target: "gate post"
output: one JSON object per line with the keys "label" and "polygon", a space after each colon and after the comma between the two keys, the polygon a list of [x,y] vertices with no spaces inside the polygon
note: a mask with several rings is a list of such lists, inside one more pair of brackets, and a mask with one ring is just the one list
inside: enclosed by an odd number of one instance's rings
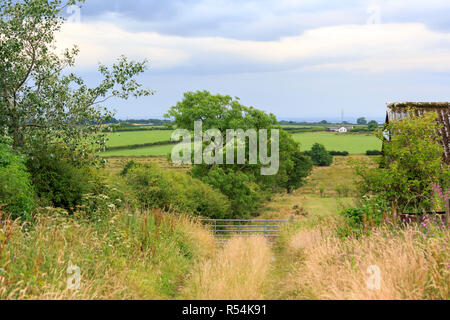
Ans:
{"label": "gate post", "polygon": [[266,231],[267,227],[266,229],[267,224],[267,220],[265,220],[264,223],[264,237],[267,238],[267,233]]}

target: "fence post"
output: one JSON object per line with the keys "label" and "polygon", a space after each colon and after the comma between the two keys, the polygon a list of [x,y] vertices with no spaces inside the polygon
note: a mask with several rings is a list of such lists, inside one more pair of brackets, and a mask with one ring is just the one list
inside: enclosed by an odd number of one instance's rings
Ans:
{"label": "fence post", "polygon": [[266,229],[267,224],[267,220],[265,220],[264,223],[264,237],[267,238],[267,230],[266,232],[267,227]]}

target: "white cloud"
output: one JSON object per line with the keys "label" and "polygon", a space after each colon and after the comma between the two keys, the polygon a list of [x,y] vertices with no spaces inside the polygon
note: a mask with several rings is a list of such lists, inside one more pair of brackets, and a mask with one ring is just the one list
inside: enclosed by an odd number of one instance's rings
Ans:
{"label": "white cloud", "polygon": [[183,63],[190,57],[186,51],[174,49],[164,45],[165,40],[159,35],[155,33],[137,33],[126,31],[110,23],[99,23],[90,23],[76,24],[66,23],[57,37],[57,45],[59,49],[63,49],[77,45],[81,51],[77,61],[79,67],[91,67],[96,65],[100,62],[105,63],[111,63],[121,55],[125,55],[133,59],[142,59],[147,58],[151,60],[152,68],[163,69],[174,67]]}
{"label": "white cloud", "polygon": [[230,67],[244,65],[253,65],[257,70],[292,69],[305,68],[309,69],[328,68],[347,70],[360,69],[372,72],[391,70],[427,70],[450,71],[450,33],[437,32],[430,30],[422,24],[344,25],[311,29],[298,36],[286,37],[276,41],[257,41],[239,40],[220,37],[186,37],[162,35],[154,32],[136,32],[128,31],[111,23],[101,22],[79,24],[66,24],[58,38],[59,47],[69,47],[73,44],[78,44],[81,50],[79,62],[80,67],[91,67],[99,61],[109,63],[122,54],[137,59],[150,58],[152,68],[166,70],[199,65],[213,73],[224,72],[217,66]]}

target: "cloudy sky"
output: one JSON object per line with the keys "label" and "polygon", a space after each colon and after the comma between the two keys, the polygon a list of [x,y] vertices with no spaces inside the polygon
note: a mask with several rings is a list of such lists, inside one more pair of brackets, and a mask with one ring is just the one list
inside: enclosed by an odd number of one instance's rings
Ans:
{"label": "cloudy sky", "polygon": [[111,103],[119,118],[159,118],[182,97],[184,91],[203,90],[240,97],[242,103],[274,113],[279,119],[332,120],[340,119],[342,109],[348,121],[360,116],[382,121],[387,101],[450,101],[450,1],[446,0],[187,0],[88,0],[81,10],[68,10],[67,15],[69,21],[58,36],[58,47],[69,47],[76,43],[81,49],[76,69],[92,83],[98,80],[96,70],[98,62],[111,63],[122,53],[134,59],[150,59],[150,69],[140,79],[147,87],[156,90],[155,97]]}

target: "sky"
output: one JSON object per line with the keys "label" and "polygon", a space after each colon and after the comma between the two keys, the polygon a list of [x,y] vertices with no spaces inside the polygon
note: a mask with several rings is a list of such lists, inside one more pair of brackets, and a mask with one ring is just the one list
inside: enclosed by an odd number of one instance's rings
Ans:
{"label": "sky", "polygon": [[77,44],[81,51],[74,70],[93,84],[100,80],[97,71],[97,63],[111,64],[123,54],[134,60],[149,59],[149,70],[138,79],[147,87],[156,91],[154,96],[124,101],[111,101],[110,107],[117,111],[116,118],[162,118],[167,110],[181,100],[185,91],[205,90],[240,98],[242,103],[275,114],[279,119],[340,121],[342,110],[346,121],[353,121],[360,116],[381,121],[385,117],[386,103],[404,101],[450,101],[450,0],[259,0],[87,0],[81,9],[69,8],[65,14],[68,20],[57,37],[58,50]]}

